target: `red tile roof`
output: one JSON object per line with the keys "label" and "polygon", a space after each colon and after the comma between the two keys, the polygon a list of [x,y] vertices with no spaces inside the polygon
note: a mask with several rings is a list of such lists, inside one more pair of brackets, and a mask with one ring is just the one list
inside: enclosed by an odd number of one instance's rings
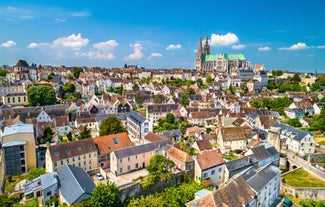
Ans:
{"label": "red tile roof", "polygon": [[109,135],[98,137],[93,139],[98,149],[100,155],[107,154],[111,153],[112,151],[129,147],[134,146],[134,145],[129,138],[127,133],[126,132],[122,132],[124,133],[121,133]]}
{"label": "red tile roof", "polygon": [[193,161],[193,158],[185,152],[181,150],[176,148],[177,147],[172,147],[166,151],[168,155],[173,157],[181,161],[187,163],[185,162],[189,162]]}
{"label": "red tile roof", "polygon": [[212,167],[223,164],[224,162],[222,153],[218,150],[214,150],[212,151],[206,152],[202,154],[198,155],[197,160],[199,165],[201,169],[201,170],[205,170]]}

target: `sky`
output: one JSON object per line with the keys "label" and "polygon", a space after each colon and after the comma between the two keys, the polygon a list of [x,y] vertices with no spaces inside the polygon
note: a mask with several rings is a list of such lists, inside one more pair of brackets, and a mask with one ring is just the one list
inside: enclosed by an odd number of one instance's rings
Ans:
{"label": "sky", "polygon": [[170,0],[158,1],[138,0],[128,1],[94,0],[90,1],[84,0],[0,0],[0,65],[15,65],[18,59],[23,59],[30,63],[58,66],[95,66],[108,68],[121,67],[125,64],[148,68],[179,68],[194,69],[195,54],[200,36],[204,39],[208,35],[211,46],[210,54],[228,53],[242,53],[254,65],[264,63],[266,70],[280,69],[301,72],[314,72],[325,73],[325,1],[321,0],[272,0],[268,1],[254,0],[240,1],[236,0],[228,1],[209,0],[205,1],[185,0]]}

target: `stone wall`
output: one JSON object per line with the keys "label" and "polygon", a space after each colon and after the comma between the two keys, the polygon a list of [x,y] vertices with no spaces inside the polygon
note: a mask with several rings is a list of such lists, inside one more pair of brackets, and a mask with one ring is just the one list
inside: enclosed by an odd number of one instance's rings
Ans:
{"label": "stone wall", "polygon": [[5,181],[5,162],[2,149],[0,149],[0,194],[4,193]]}
{"label": "stone wall", "polygon": [[315,153],[313,154],[309,154],[307,157],[307,161],[309,161],[311,163],[324,163],[325,161],[325,153]]}
{"label": "stone wall", "polygon": [[323,188],[298,188],[287,185],[283,183],[281,183],[280,190],[280,192],[284,194],[289,195],[296,198],[300,200],[311,200],[309,199],[318,200],[325,200],[325,190],[324,186]]}
{"label": "stone wall", "polygon": [[135,182],[131,182],[127,184],[120,186],[119,187],[120,192],[119,195],[120,200],[123,205],[127,198],[137,198],[142,196],[146,196],[150,194],[155,194],[156,192],[160,192],[166,188],[170,187],[171,185],[180,184],[182,175],[185,173],[181,172],[180,173],[174,174],[174,178],[172,181],[168,182],[159,182],[154,186],[147,190],[142,189],[141,185],[139,183]]}

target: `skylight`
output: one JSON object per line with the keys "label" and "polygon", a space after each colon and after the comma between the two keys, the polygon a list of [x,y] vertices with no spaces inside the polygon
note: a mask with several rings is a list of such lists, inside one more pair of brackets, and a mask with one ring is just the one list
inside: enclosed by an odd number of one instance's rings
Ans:
{"label": "skylight", "polygon": [[117,138],[113,138],[114,144],[119,144],[119,143]]}

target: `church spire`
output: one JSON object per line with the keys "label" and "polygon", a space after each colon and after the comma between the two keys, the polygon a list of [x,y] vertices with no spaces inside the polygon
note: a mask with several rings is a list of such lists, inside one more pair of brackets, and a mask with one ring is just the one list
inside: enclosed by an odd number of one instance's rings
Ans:
{"label": "church spire", "polygon": [[202,54],[202,38],[200,35],[198,46],[197,52],[197,56],[200,56],[201,58]]}
{"label": "church spire", "polygon": [[208,39],[208,32],[206,35],[206,38],[204,46],[204,55],[209,55],[210,53],[210,47]]}

